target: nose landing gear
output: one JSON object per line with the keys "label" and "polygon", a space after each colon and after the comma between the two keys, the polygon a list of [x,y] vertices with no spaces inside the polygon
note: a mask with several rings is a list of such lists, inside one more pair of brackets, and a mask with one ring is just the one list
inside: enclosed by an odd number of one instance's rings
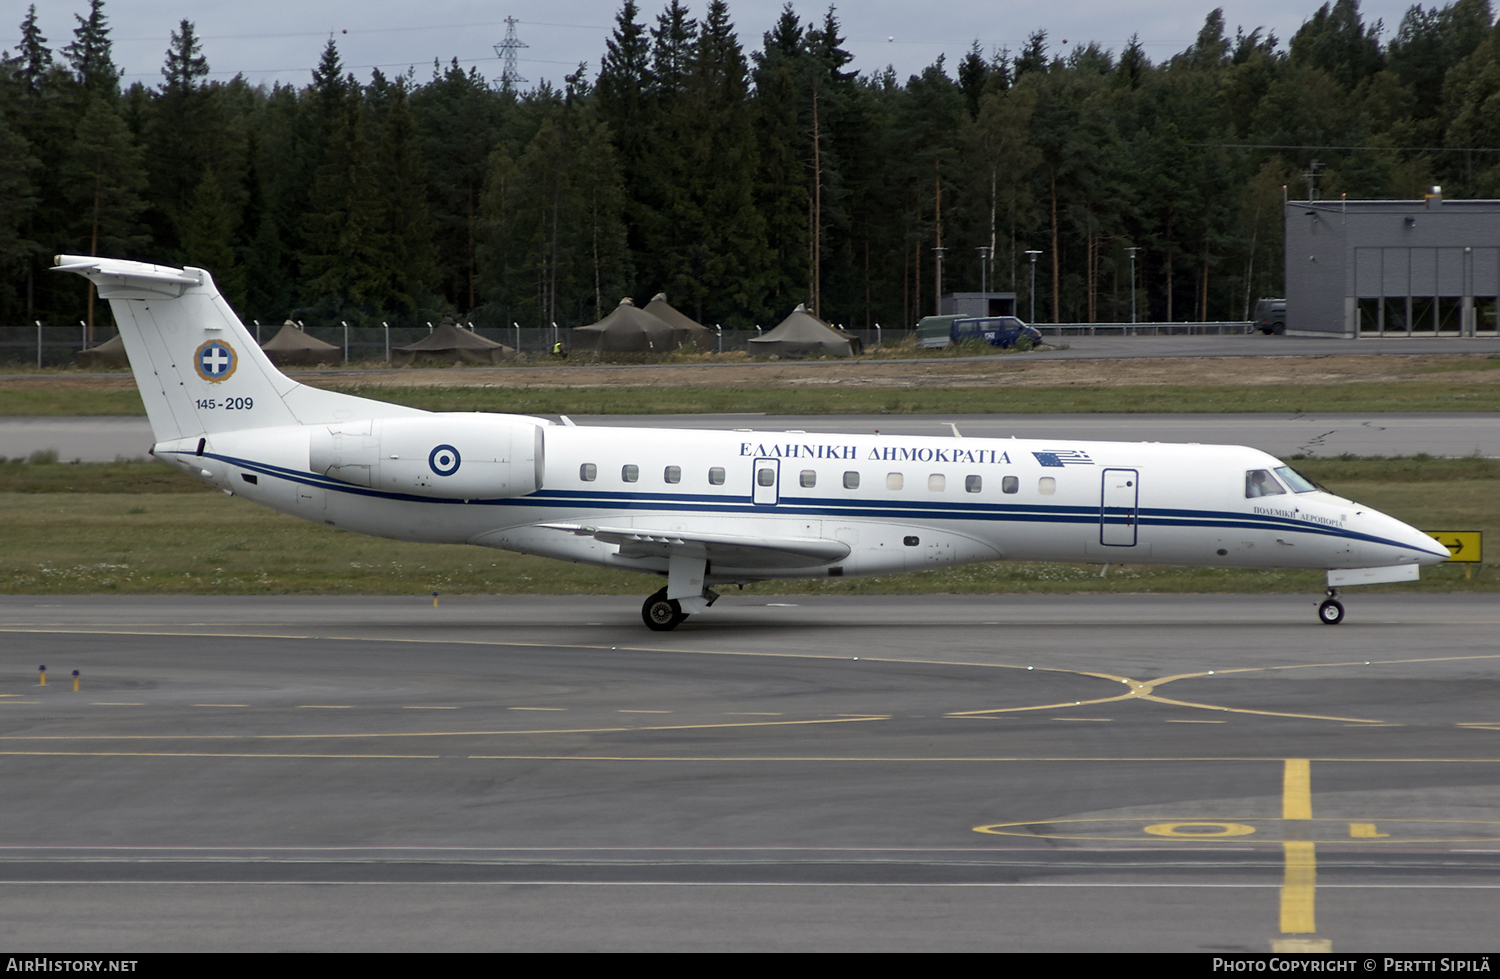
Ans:
{"label": "nose landing gear", "polygon": [[1336,625],[1342,622],[1345,616],[1345,608],[1338,599],[1339,592],[1337,588],[1329,587],[1326,592],[1327,598],[1320,605],[1318,609],[1318,615],[1321,622],[1328,625]]}

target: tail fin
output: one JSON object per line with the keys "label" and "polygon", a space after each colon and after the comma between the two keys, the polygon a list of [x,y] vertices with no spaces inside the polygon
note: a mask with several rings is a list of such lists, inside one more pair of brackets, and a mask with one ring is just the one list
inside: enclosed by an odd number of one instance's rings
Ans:
{"label": "tail fin", "polygon": [[219,293],[208,271],[191,267],[180,269],[117,259],[59,255],[54,270],[78,273],[94,283],[101,298],[110,301],[155,438],[161,442],[243,429],[423,414],[418,410],[307,387],[285,376],[274,366]]}

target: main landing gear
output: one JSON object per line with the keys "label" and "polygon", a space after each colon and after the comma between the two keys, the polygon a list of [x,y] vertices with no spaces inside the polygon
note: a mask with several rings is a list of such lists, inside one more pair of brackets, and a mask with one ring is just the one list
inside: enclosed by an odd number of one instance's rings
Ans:
{"label": "main landing gear", "polygon": [[667,589],[663,588],[647,598],[642,606],[642,617],[647,627],[653,631],[669,631],[675,628],[689,616],[682,611],[679,601],[667,598]]}
{"label": "main landing gear", "polygon": [[1321,622],[1328,625],[1337,625],[1343,621],[1345,614],[1344,606],[1338,599],[1338,589],[1330,587],[1326,593],[1328,598],[1318,607],[1318,614]]}
{"label": "main landing gear", "polygon": [[[674,629],[694,612],[700,612],[712,605],[721,596],[712,590],[704,589],[700,596],[684,598],[680,600],[668,598],[668,588],[663,588],[647,598],[642,607],[642,618],[648,628],[654,631],[669,631]],[[684,611],[684,606],[693,611]]]}

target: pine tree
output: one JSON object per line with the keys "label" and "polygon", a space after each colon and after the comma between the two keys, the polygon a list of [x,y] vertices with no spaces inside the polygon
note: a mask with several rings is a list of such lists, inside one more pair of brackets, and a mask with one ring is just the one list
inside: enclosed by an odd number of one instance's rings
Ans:
{"label": "pine tree", "polygon": [[381,204],[380,237],[386,248],[385,261],[391,272],[391,314],[413,319],[437,283],[437,270],[432,225],[426,200],[427,174],[417,125],[408,100],[409,79],[403,75],[390,82],[377,69],[368,92],[374,156],[372,167]]}
{"label": "pine tree", "polygon": [[326,302],[343,315],[373,319],[391,300],[395,270],[388,264],[389,246],[367,128],[368,124],[359,86],[351,76],[339,81],[324,78],[325,90],[318,93],[318,111],[331,122],[316,175],[311,208],[305,222],[305,240],[302,258],[304,294],[309,301]]}
{"label": "pine tree", "polygon": [[237,214],[228,200],[214,171],[206,170],[183,210],[179,223],[182,253],[188,257],[187,263],[208,270],[231,307],[241,310],[245,308],[244,276],[232,245],[237,222]]}
{"label": "pine tree", "polygon": [[692,58],[691,75],[679,112],[683,114],[678,131],[689,136],[685,157],[687,171],[680,176],[688,190],[674,219],[677,240],[669,290],[692,309],[699,321],[733,319],[762,305],[767,259],[764,223],[754,204],[755,140],[748,105],[748,68],[723,0],[711,0]]}
{"label": "pine tree", "polygon": [[36,8],[34,4],[29,7],[27,15],[21,25],[21,42],[14,60],[14,69],[24,92],[34,96],[41,92],[45,78],[51,70],[53,63],[52,52],[46,46],[47,38],[41,35],[36,16]]}
{"label": "pine tree", "polygon": [[1378,41],[1382,26],[1379,22],[1366,28],[1359,10],[1359,0],[1334,0],[1331,6],[1327,2],[1296,32],[1291,41],[1291,59],[1296,64],[1325,71],[1348,92],[1365,77],[1383,68],[1384,54]]}
{"label": "pine tree", "polygon": [[437,253],[439,290],[449,303],[466,312],[478,305],[478,267],[477,260],[479,205],[490,154],[505,134],[505,127],[516,106],[514,94],[494,91],[475,70],[464,72],[455,61],[445,70],[435,73],[431,82],[411,95],[410,103],[422,137],[422,149],[428,176],[428,200]]}
{"label": "pine tree", "polygon": [[763,308],[746,310],[757,318],[783,315],[799,303],[808,301],[809,183],[803,161],[805,145],[801,117],[803,84],[808,71],[802,24],[788,2],[772,29],[763,35],[763,49],[755,52],[753,118],[757,144],[756,204],[764,222],[768,257]]}
{"label": "pine tree", "polygon": [[669,103],[684,93],[691,70],[691,63],[699,26],[688,14],[687,6],[680,0],[669,0],[668,6],[658,17],[656,28],[652,30],[652,91],[660,103]]}
{"label": "pine tree", "polygon": [[90,12],[87,18],[74,14],[78,24],[74,32],[74,41],[62,50],[79,84],[90,94],[104,94],[112,96],[118,93],[119,71],[112,61],[112,45],[109,39],[109,30],[103,10],[103,0],[90,0]]}
{"label": "pine tree", "polygon": [[[138,219],[145,206],[140,195],[147,182],[140,149],[118,111],[116,101],[101,93],[90,99],[63,171],[64,183],[75,217],[75,247],[83,254],[133,258],[146,246],[150,238]],[[93,333],[94,293],[90,285],[88,307],[88,328],[91,342]]]}
{"label": "pine tree", "polygon": [[209,73],[207,60],[199,48],[194,23],[183,18],[179,30],[170,34],[170,47],[167,53],[167,61],[161,72],[166,79],[165,92],[190,92],[201,87],[202,81]]}
{"label": "pine tree", "polygon": [[617,153],[625,188],[627,232],[630,252],[638,259],[637,271],[652,262],[646,227],[653,218],[650,188],[653,163],[650,157],[655,108],[652,98],[654,85],[649,34],[634,0],[624,0],[601,62],[600,72],[594,89],[602,122],[607,124]]}
{"label": "pine tree", "polygon": [[30,219],[38,203],[33,177],[39,166],[28,142],[8,124],[4,114],[0,112],[0,315],[26,312],[15,285],[25,277],[16,275],[40,249],[28,234]]}
{"label": "pine tree", "polygon": [[206,260],[189,249],[183,223],[206,172],[214,173],[213,188],[225,198],[226,205],[238,198],[240,166],[226,145],[232,134],[214,92],[204,83],[210,68],[201,51],[193,23],[184,19],[172,34],[161,73],[165,83],[151,104],[147,132],[151,208],[146,215],[155,241],[164,251],[197,266]]}

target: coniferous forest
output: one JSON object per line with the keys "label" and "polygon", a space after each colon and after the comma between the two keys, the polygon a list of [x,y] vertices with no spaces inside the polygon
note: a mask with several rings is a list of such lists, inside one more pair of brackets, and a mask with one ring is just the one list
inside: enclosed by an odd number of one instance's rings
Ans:
{"label": "coniferous forest", "polygon": [[187,19],[165,41],[160,83],[121,88],[104,0],[90,0],[65,43],[40,36],[33,7],[0,67],[0,324],[80,320],[88,298],[76,279],[46,272],[54,253],[97,254],[208,268],[244,320],[413,324],[451,314],[484,326],[590,324],[629,294],[641,304],[658,290],[695,319],[727,328],[776,323],[798,302],[849,328],[908,326],[934,310],[942,254],[942,291],[1015,290],[1024,317],[1031,301],[1029,251],[1035,251],[1037,321],[1128,321],[1133,248],[1140,320],[1242,320],[1257,297],[1281,294],[1283,197],[1415,198],[1435,183],[1450,197],[1500,197],[1500,33],[1487,0],[1411,8],[1396,27],[1364,22],[1357,0],[1322,5],[1289,39],[1225,24],[1221,10],[1209,12],[1193,45],[1162,63],[1150,63],[1136,42],[1117,52],[1090,43],[1061,50],[1040,30],[1018,51],[972,49],[908,78],[851,62],[834,9],[807,19],[789,3],[763,37],[741,37],[723,0],[696,16],[679,0],[657,13],[625,0],[595,62],[582,62],[560,90],[545,83],[526,90],[450,62],[423,73],[359,78],[344,69],[332,38],[304,87],[209,80],[210,56]]}

